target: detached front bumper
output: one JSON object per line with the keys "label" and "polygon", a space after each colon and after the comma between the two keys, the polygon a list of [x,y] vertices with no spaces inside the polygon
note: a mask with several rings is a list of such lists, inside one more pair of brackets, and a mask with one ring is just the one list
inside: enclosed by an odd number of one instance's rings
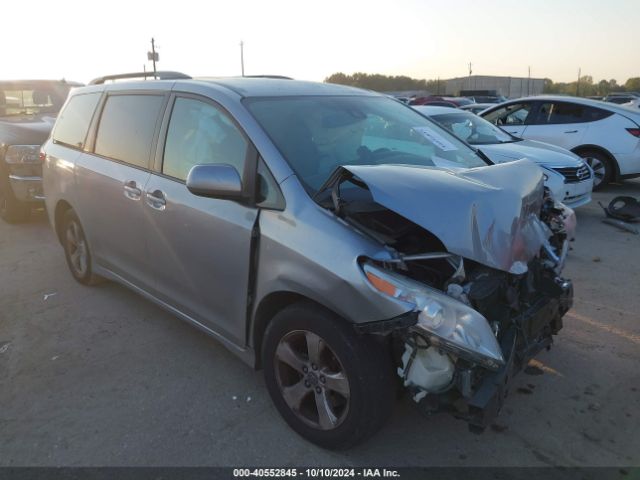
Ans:
{"label": "detached front bumper", "polygon": [[17,199],[24,202],[40,202],[44,200],[44,197],[42,183],[42,176],[29,176],[13,174],[9,174],[9,181],[14,194]]}

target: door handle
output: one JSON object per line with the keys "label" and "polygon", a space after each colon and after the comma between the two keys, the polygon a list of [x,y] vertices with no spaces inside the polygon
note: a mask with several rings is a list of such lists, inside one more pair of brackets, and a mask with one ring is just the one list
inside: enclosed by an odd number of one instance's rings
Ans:
{"label": "door handle", "polygon": [[166,207],[166,198],[164,194],[161,190],[155,190],[153,191],[147,191],[145,194],[146,203],[152,208],[160,211],[164,211]]}
{"label": "door handle", "polygon": [[576,133],[579,131],[575,130],[572,130],[568,131],[563,132],[565,133]]}
{"label": "door handle", "polygon": [[128,198],[134,200],[140,200],[142,193],[141,189],[138,187],[136,182],[131,180],[124,183],[124,195]]}

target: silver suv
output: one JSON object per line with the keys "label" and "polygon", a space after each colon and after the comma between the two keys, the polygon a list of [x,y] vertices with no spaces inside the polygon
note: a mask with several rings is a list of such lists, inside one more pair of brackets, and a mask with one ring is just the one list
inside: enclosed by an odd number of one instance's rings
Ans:
{"label": "silver suv", "polygon": [[576,220],[572,211],[545,194],[541,169],[525,160],[495,166],[452,135],[411,108],[385,96],[349,87],[270,78],[188,79],[95,83],[72,91],[43,150],[47,210],[75,280],[88,285],[102,278],[118,281],[214,337],[250,365],[264,370],[267,387],[277,409],[296,433],[326,448],[345,448],[366,439],[384,425],[400,388],[408,391],[418,407],[428,412],[448,411],[480,430],[488,425],[500,409],[513,376],[535,354],[551,344],[573,299],[571,282],[559,277]]}

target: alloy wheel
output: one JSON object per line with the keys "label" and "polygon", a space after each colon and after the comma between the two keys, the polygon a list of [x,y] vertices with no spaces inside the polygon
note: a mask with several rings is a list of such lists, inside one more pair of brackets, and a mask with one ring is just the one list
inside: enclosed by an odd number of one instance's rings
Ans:
{"label": "alloy wheel", "polygon": [[315,333],[304,330],[297,330],[289,333],[281,339],[276,349],[274,361],[277,382],[283,398],[290,409],[298,418],[311,427],[323,430],[335,429],[346,419],[349,407],[350,393],[349,380],[341,362],[325,341]]}
{"label": "alloy wheel", "polygon": [[87,273],[88,259],[86,241],[79,225],[75,220],[68,223],[66,231],[66,244],[67,252],[69,256],[70,262],[75,274],[79,277],[83,277]]}
{"label": "alloy wheel", "polygon": [[600,185],[603,181],[605,177],[606,173],[606,167],[604,163],[600,159],[593,157],[589,156],[582,159],[590,166],[594,173],[594,187]]}

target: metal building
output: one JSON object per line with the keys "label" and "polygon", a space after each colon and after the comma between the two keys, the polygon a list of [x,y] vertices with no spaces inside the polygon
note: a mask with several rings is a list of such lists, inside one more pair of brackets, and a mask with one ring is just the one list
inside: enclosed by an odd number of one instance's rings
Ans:
{"label": "metal building", "polygon": [[499,95],[503,95],[508,98],[517,98],[530,95],[539,95],[543,93],[544,85],[544,79],[540,78],[515,77],[499,76],[489,76],[471,75],[473,76],[461,77],[445,80],[446,94],[457,96],[461,90],[495,90]]}

